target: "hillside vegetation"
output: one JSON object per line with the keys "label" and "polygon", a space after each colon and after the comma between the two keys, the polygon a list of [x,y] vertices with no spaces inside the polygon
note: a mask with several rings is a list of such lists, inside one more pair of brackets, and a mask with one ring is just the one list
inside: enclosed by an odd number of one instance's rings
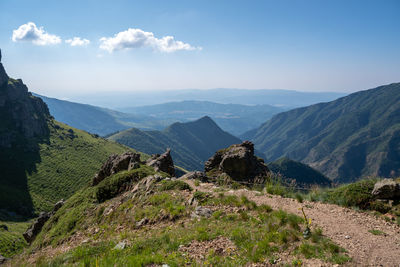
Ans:
{"label": "hillside vegetation", "polygon": [[241,140],[224,131],[210,118],[206,116],[196,121],[184,123],[175,123],[168,127],[162,131],[143,131],[134,128],[120,132],[107,138],[136,149],[145,153],[150,154],[163,153],[167,148],[171,148],[171,154],[175,164],[180,166],[188,170],[202,170],[204,167],[204,162],[218,150],[236,143],[241,143]]}
{"label": "hillside vegetation", "polygon": [[[69,199],[65,204],[46,224],[29,249],[12,260],[13,265],[34,264],[48,266],[68,265],[121,266],[142,266],[167,264],[171,266],[198,265],[230,266],[242,266],[253,263],[267,264],[276,263],[279,258],[286,263],[298,265],[311,259],[318,259],[323,262],[342,263],[350,260],[344,250],[322,235],[322,229],[316,229],[306,237],[302,236],[305,225],[303,218],[280,210],[272,210],[268,205],[259,205],[243,196],[239,197],[230,195],[196,192],[183,180],[172,180],[158,177],[166,177],[165,173],[155,173],[153,169],[142,165],[140,168],[115,174],[102,181],[98,185],[84,188]],[[112,185],[119,185],[118,194],[98,199]],[[197,204],[192,206],[194,200]],[[120,188],[130,189],[125,191]]]}
{"label": "hillside vegetation", "polygon": [[268,160],[274,160],[284,156],[303,162],[318,170],[331,179],[340,182],[356,181],[359,177],[372,175],[386,177],[400,175],[400,82],[372,89],[358,92],[331,102],[318,104],[281,113],[275,116],[260,127],[242,136],[253,141],[257,149],[264,153]]}

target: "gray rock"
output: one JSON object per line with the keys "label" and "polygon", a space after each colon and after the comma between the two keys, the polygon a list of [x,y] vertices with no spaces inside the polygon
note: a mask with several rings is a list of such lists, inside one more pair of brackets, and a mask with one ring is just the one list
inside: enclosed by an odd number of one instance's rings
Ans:
{"label": "gray rock", "polygon": [[125,249],[127,245],[125,241],[122,241],[118,243],[114,248],[116,250],[121,250]]}
{"label": "gray rock", "polygon": [[211,217],[212,213],[213,213],[211,209],[201,206],[197,206],[199,207],[196,207],[194,212],[192,214],[193,217],[207,217],[207,218]]}
{"label": "gray rock", "polygon": [[56,203],[51,212],[41,212],[38,217],[27,230],[23,235],[23,236],[28,243],[31,243],[40,232],[42,229],[44,225],[56,212],[56,211],[64,205],[64,200],[61,200]]}
{"label": "gray rock", "polygon": [[65,202],[64,199],[62,199],[56,203],[53,208],[52,213],[55,214],[55,212],[56,212],[63,206]]}
{"label": "gray rock", "polygon": [[400,183],[397,183],[395,180],[391,179],[384,179],[375,183],[374,188],[371,194],[377,199],[388,199],[393,200],[400,199]]}
{"label": "gray rock", "polygon": [[94,176],[92,183],[93,187],[109,176],[124,170],[130,170],[138,167],[140,163],[140,154],[136,153],[128,152],[123,153],[125,154],[120,155],[112,154],[108,159],[103,165],[99,172]]}
{"label": "gray rock", "polygon": [[205,171],[208,172],[213,171],[220,174],[225,173],[235,180],[253,183],[264,183],[266,179],[268,179],[270,171],[266,165],[254,155],[254,144],[248,141],[245,141],[241,144],[236,144],[215,153],[205,164]]}
{"label": "gray rock", "polygon": [[0,253],[0,264],[4,264],[7,260],[7,258],[3,257]]}
{"label": "gray rock", "polygon": [[51,213],[43,212],[42,211],[39,215],[39,216],[32,224],[24,234],[23,232],[23,236],[28,243],[31,243],[40,232],[44,225],[49,219],[51,217]]}
{"label": "gray rock", "polygon": [[148,161],[147,159],[146,165],[153,167],[157,172],[161,171],[170,174],[171,176],[175,176],[175,171],[174,164],[172,158],[170,154],[171,150],[168,148],[166,152],[160,155],[158,154],[154,154]]}
{"label": "gray rock", "polygon": [[146,218],[144,218],[138,222],[136,223],[136,227],[139,228],[145,225],[149,222],[149,219],[145,217]]}

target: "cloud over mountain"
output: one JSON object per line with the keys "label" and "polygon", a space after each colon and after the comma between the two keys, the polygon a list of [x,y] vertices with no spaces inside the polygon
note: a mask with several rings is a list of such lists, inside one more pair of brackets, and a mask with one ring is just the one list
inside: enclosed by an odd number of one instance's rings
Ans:
{"label": "cloud over mountain", "polygon": [[20,42],[24,41],[27,42],[31,42],[36,45],[50,45],[57,44],[61,43],[61,39],[60,37],[56,35],[50,34],[44,31],[43,27],[37,27],[35,23],[31,22],[22,25],[17,29],[13,31],[12,37],[12,41],[16,42]]}
{"label": "cloud over mountain", "polygon": [[100,48],[106,50],[111,53],[111,52],[121,50],[134,48],[149,47],[157,51],[164,52],[173,52],[183,50],[201,50],[201,47],[195,47],[187,43],[180,41],[175,40],[173,36],[165,36],[161,38],[156,38],[152,32],[146,32],[140,29],[129,28],[128,30],[120,32],[114,35],[114,37],[104,37],[100,39],[101,43]]}

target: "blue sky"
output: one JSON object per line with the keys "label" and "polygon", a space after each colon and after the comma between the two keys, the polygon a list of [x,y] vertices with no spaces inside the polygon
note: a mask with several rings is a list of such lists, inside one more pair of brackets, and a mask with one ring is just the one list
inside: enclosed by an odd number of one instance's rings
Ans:
{"label": "blue sky", "polygon": [[[31,90],[42,94],[61,98],[79,94],[103,91],[122,91],[200,88],[294,89],[304,91],[334,91],[351,92],[400,81],[400,1],[379,0],[291,1],[150,1],[36,1],[0,0],[0,47],[3,52],[3,62],[10,76],[23,79]],[[39,34],[33,36],[20,26],[33,22]],[[74,37],[79,37],[75,46],[71,46]]]}

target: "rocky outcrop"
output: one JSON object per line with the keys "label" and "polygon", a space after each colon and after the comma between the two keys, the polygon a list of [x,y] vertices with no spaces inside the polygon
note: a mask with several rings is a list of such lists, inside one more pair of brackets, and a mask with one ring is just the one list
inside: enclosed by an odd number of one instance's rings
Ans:
{"label": "rocky outcrop", "polygon": [[171,150],[167,148],[167,151],[161,155],[157,154],[152,155],[152,156],[148,161],[147,159],[146,165],[153,167],[157,173],[158,172],[161,171],[170,174],[171,176],[175,176],[175,171],[174,164],[172,158],[170,154]]}
{"label": "rocky outcrop", "polygon": [[374,188],[372,192],[372,194],[376,199],[380,199],[395,200],[400,199],[400,183],[399,183],[392,179],[384,179],[380,181],[376,183],[375,182]]}
{"label": "rocky outcrop", "polygon": [[18,138],[24,138],[29,139],[33,137],[43,137],[49,134],[48,124],[47,124],[50,114],[46,104],[39,98],[33,97],[24,83],[19,78],[18,80],[10,79],[6,73],[2,64],[0,62],[0,113],[2,122],[0,125],[0,147],[11,148]]}
{"label": "rocky outcrop", "polygon": [[222,173],[229,175],[233,180],[254,183],[263,183],[269,177],[269,170],[262,159],[260,159],[254,156],[254,144],[248,141],[246,141],[241,144],[236,144],[215,153],[205,164],[205,169],[206,173],[212,175],[213,173],[218,175]]}
{"label": "rocky outcrop", "polygon": [[131,152],[126,152],[121,155],[112,154],[108,159],[103,165],[100,170],[93,179],[92,183],[93,187],[109,176],[124,170],[129,170],[134,169],[139,167],[140,163],[140,154]]}
{"label": "rocky outcrop", "polygon": [[23,236],[28,243],[31,243],[40,232],[42,229],[44,225],[57,211],[59,209],[64,205],[64,200],[59,200],[54,206],[53,210],[50,212],[41,212],[38,217],[32,224],[24,234],[23,232]]}
{"label": "rocky outcrop", "polygon": [[1,53],[1,49],[0,51],[0,87],[5,83],[7,82],[9,78],[5,71],[5,70],[1,62],[1,57],[2,59]]}

